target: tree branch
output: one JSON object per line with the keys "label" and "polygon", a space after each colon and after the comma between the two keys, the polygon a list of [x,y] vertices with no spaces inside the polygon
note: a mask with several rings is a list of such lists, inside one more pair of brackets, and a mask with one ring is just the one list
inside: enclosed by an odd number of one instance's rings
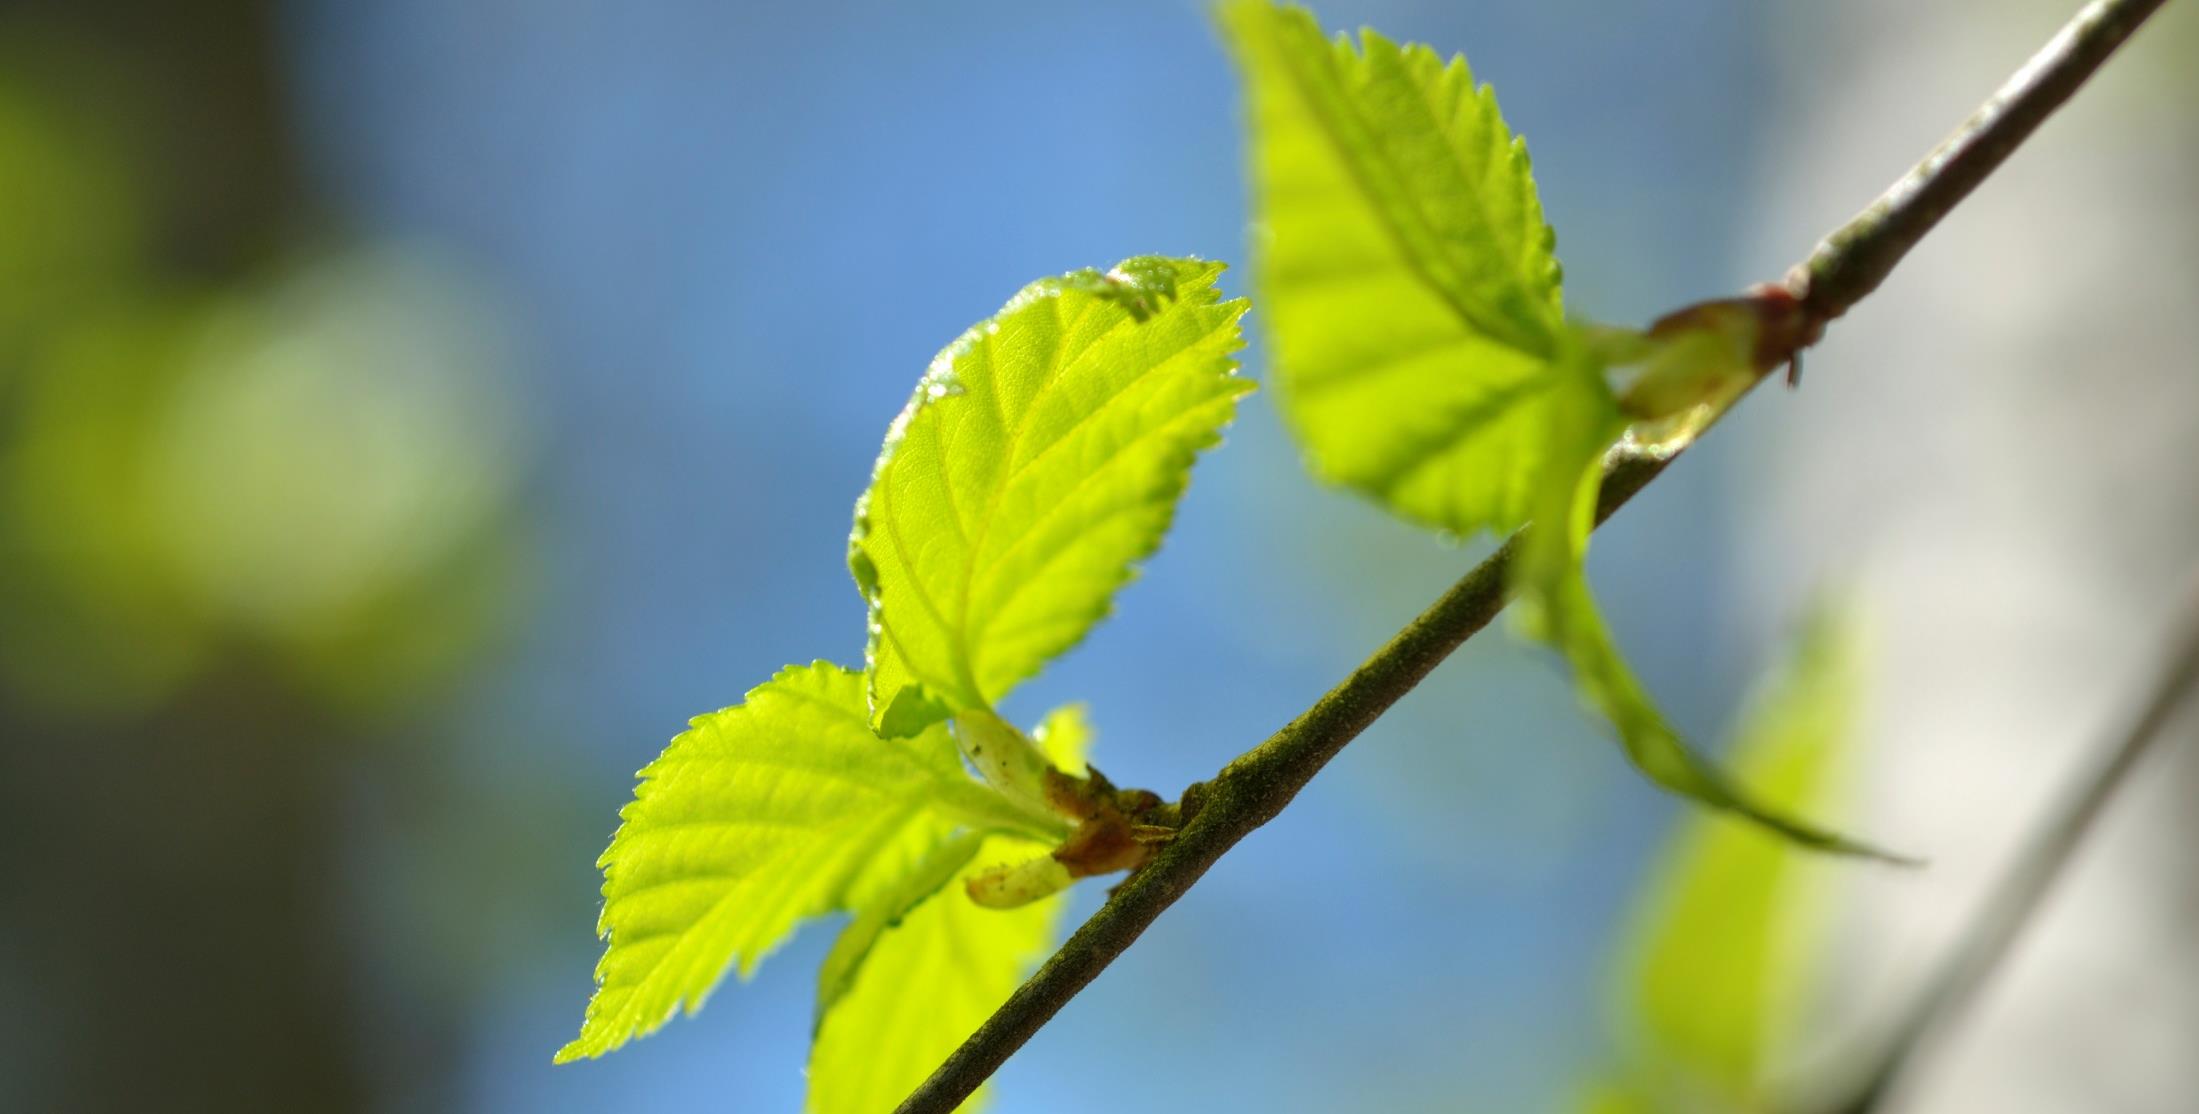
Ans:
{"label": "tree branch", "polygon": [[[1125,949],[1240,839],[1276,816],[1330,759],[1498,613],[1507,602],[1506,571],[1519,540],[1516,535],[1466,575],[1334,689],[1264,742],[1230,762],[1213,780],[1185,790],[1183,828],[1149,865],[1129,877],[1091,918],[898,1108],[899,1114],[949,1114]],[[1807,261],[1790,272],[1784,293],[1801,302],[1802,321],[1782,350],[1763,354],[1764,369],[1780,364],[1821,335],[1823,326],[1877,286],[1904,254],[2068,97],[2163,0],[2094,0],[1954,134],[1861,214],[1827,237]],[[1610,461],[1597,515],[1600,523],[1664,469],[1673,456],[1621,450]]]}
{"label": "tree branch", "polygon": [[2034,832],[2004,878],[1981,907],[1939,971],[1893,1027],[1843,1100],[1825,1108],[1833,1114],[1870,1114],[1883,1109],[1910,1062],[1965,1009],[2010,950],[2112,798],[2139,760],[2162,739],[2178,708],[2199,685],[2199,578],[2195,578],[2184,596],[2167,658],[2137,715],[2092,769],[2072,784],[2065,797]]}
{"label": "tree branch", "polygon": [[1969,195],[2166,0],[2092,0],[1950,136],[1860,213],[1822,240],[1808,260],[1791,271],[1786,281],[1818,322],[1831,321],[1878,287],[1898,263],[1952,208]]}

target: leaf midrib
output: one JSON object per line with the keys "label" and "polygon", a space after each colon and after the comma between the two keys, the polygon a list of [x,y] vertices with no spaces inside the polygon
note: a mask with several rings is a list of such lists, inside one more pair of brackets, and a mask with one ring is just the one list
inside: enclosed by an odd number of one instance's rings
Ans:
{"label": "leaf midrib", "polygon": [[[1348,153],[1354,149],[1334,121],[1321,111],[1309,77],[1302,71],[1294,53],[1285,46],[1278,51],[1283,70],[1299,98],[1300,107],[1344,157],[1338,159],[1348,177],[1358,186],[1360,202],[1386,233],[1404,265],[1451,310],[1468,330],[1535,359],[1548,359],[1548,352],[1521,344],[1506,332],[1492,331],[1473,314],[1447,285],[1436,280],[1420,259],[1410,239],[1388,207],[1382,204],[1366,173]],[[1332,43],[1316,30],[1313,37],[1322,46],[1317,63],[1338,79],[1338,85],[1348,93],[1348,85],[1334,60],[1335,49],[1354,50],[1348,43]],[[1417,201],[1406,190],[1406,204],[1427,231],[1427,240],[1441,242]],[[1402,180],[1385,151],[1374,143],[1365,148],[1369,161],[1383,163],[1395,179]],[[1375,130],[1361,118],[1347,100],[1342,106],[1370,134]],[[1446,147],[1452,147],[1448,135],[1443,136]]]}
{"label": "leaf midrib", "polygon": [[[984,512],[977,522],[977,533],[965,550],[967,557],[960,575],[958,623],[947,631],[954,640],[956,666],[972,697],[981,702],[987,698],[977,683],[976,663],[970,644],[968,625],[970,604],[979,557],[997,516],[1000,501],[1024,468],[1016,465],[1016,455],[1034,414],[1074,361],[1067,353],[1069,341],[1103,300],[1090,295],[1072,322],[1062,318],[1062,301],[1067,292],[1057,287],[1048,294],[1058,331],[1050,367],[1012,424],[1006,416],[1006,400],[1000,388],[1003,378],[998,361],[987,356],[993,372],[993,400],[1007,439],[997,482],[987,497]],[[1126,312],[1121,319],[1079,350],[1078,356],[1096,346],[1132,320]],[[995,333],[986,333],[988,346]]]}

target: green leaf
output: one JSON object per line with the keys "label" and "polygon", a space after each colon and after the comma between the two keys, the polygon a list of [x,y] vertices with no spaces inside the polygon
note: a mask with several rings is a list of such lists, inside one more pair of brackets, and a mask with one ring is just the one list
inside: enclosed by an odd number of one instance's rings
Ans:
{"label": "green leaf", "polygon": [[[957,884],[943,887],[908,911],[870,947],[859,971],[824,1016],[811,1051],[807,1110],[814,1114],[865,1114],[893,1109],[1009,996],[1052,942],[1065,897],[1057,896],[1012,910],[990,910],[974,905]],[[998,837],[988,841],[976,861],[985,864],[1045,853],[1043,845]],[[983,1091],[962,1109],[974,1109]]]}
{"label": "green leaf", "polygon": [[[1052,941],[1064,898],[1056,897],[1006,911],[980,909],[958,883],[994,864],[1046,854],[1047,845],[1009,838],[965,834],[937,844],[921,861],[897,866],[882,864],[857,886],[856,915],[838,939],[820,971],[808,1109],[815,1114],[891,1110],[1006,998]],[[1048,758],[1067,772],[1081,772],[1091,733],[1081,705],[1068,705],[1049,715],[1033,736]]]}
{"label": "green leaf", "polygon": [[[1807,900],[1814,894],[1811,864],[1790,846],[1728,816],[1691,816],[1670,846],[1634,922],[1619,994],[1633,1046],[1630,1058],[1638,1085],[1661,1094],[1711,1099],[1733,1110],[1766,1108],[1764,1088],[1782,1041],[1796,1025],[1809,971],[1798,926],[1808,923]],[[1809,624],[1791,663],[1759,699],[1735,739],[1734,764],[1770,802],[1782,807],[1822,805],[1837,774],[1855,703],[1856,675],[1851,632],[1821,613]]]}
{"label": "green leaf", "polygon": [[[1700,302],[1666,315],[1645,332],[1605,327],[1583,329],[1584,337],[1605,364],[1623,369],[1618,407],[1635,423],[1629,434],[1640,446],[1665,453],[1680,451],[1738,400],[1764,373],[1758,362],[1773,355],[1786,329],[1798,329],[1799,308],[1790,295],[1774,288],[1754,290],[1740,297]],[[1767,325],[1779,331],[1766,338]]]}
{"label": "green leaf", "polygon": [[[1547,407],[1545,437],[1552,461],[1532,501],[1535,526],[1525,533],[1511,576],[1528,609],[1528,628],[1565,654],[1582,697],[1612,725],[1631,761],[1655,783],[1702,804],[1733,812],[1801,844],[1823,850],[1895,860],[1896,856],[1784,815],[1747,795],[1721,770],[1695,753],[1669,723],[1619,652],[1587,582],[1584,563],[1600,487],[1604,453],[1624,428],[1624,420],[1610,404],[1586,391],[1565,391],[1551,396],[1560,404]],[[1582,347],[1574,344],[1559,365],[1584,381],[1601,382],[1602,369]]]}
{"label": "green leaf", "polygon": [[850,568],[870,608],[869,676],[873,720],[892,733],[907,732],[963,708],[987,707],[1081,638],[1109,609],[1114,594],[1160,543],[1198,452],[1215,444],[1250,382],[1233,374],[1244,301],[1221,301],[1213,285],[1221,264],[1144,256],[1104,273],[1085,271],[1036,282],[941,352],[887,435],[869,490],[858,503],[850,543]]}
{"label": "green leaf", "polygon": [[981,833],[965,833],[949,838],[940,831],[941,838],[921,860],[891,868],[868,871],[866,881],[852,888],[850,905],[857,913],[838,938],[819,971],[815,1015],[819,1026],[853,985],[860,969],[879,940],[917,906],[937,894],[960,875],[986,839]]}
{"label": "green leaf", "polygon": [[695,1011],[731,964],[745,976],[804,919],[846,906],[879,866],[921,858],[953,827],[1060,838],[1061,822],[1030,814],[967,778],[946,729],[935,727],[907,740],[881,740],[870,730],[861,674],[823,662],[786,669],[734,707],[698,717],[644,771],[617,833],[597,864],[606,872],[599,932],[608,941],[579,1037],[557,1053],[558,1062],[600,1055],[661,1027],[680,1007]]}
{"label": "green leaf", "polygon": [[1508,130],[1487,87],[1477,88],[1463,58],[1445,64],[1426,46],[1400,47],[1368,30],[1356,50],[1347,39],[1328,40],[1305,10],[1245,0],[1225,8],[1225,23],[1248,83],[1252,117],[1257,291],[1272,336],[1283,411],[1318,475],[1364,493],[1407,519],[1461,535],[1521,525],[1543,461],[1542,411],[1553,391],[1577,386],[1550,365],[1566,330],[1552,233],[1543,219],[1524,146]]}
{"label": "green leaf", "polygon": [[1087,771],[1086,759],[1095,731],[1088,719],[1088,707],[1081,703],[1072,703],[1058,708],[1049,714],[1032,734],[1033,740],[1048,760],[1065,773],[1081,776]]}
{"label": "green leaf", "polygon": [[1649,361],[1625,399],[1677,445],[1738,391],[1753,337],[1708,320],[1676,323],[1682,335],[1655,344],[1632,332],[1581,329],[1564,321],[1556,259],[1521,142],[1509,133],[1486,86],[1477,88],[1462,58],[1445,64],[1426,46],[1399,47],[1371,31],[1330,41],[1304,10],[1239,0],[1224,15],[1250,87],[1260,248],[1255,274],[1274,337],[1284,411],[1319,474],[1368,494],[1401,516],[1457,535],[1545,522],[1524,541],[1512,577],[1541,634],[1567,656],[1584,697],[1612,722],[1630,758],[1655,782],[1698,801],[1734,811],[1810,845],[1847,851],[1868,849],[1757,807],[1685,746],[1618,654],[1589,591],[1582,566],[1606,452],[1626,430],[1628,412],[1605,379],[1605,356]]}

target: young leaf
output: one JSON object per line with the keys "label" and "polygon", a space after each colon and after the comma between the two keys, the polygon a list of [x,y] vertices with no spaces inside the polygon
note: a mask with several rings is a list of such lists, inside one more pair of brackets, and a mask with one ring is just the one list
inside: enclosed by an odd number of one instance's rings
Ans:
{"label": "young leaf", "polygon": [[1036,742],[986,708],[978,707],[957,714],[952,721],[953,732],[963,757],[980,778],[1007,798],[1035,811],[1049,810],[1048,781],[1053,765]]}
{"label": "young leaf", "polygon": [[[990,910],[972,903],[956,880],[921,900],[871,946],[860,968],[823,1015],[811,1052],[807,1109],[812,1114],[865,1114],[892,1109],[1003,1002],[1051,944],[1065,897],[1057,896],[1012,910]],[[1044,845],[995,837],[976,858],[982,863],[1044,853]]]}
{"label": "young leaf", "polygon": [[1619,407],[1634,423],[1628,434],[1641,447],[1666,454],[1680,451],[1738,400],[1770,367],[1783,359],[1792,360],[1812,328],[1800,301],[1784,288],[1762,283],[1739,296],[1696,303],[1663,316],[1645,332],[1600,326],[1581,330],[1587,342],[1605,365],[1625,369],[1618,399]]}
{"label": "young leaf", "polygon": [[1144,256],[1104,273],[1085,271],[1036,282],[941,352],[888,433],[867,494],[858,502],[850,544],[850,568],[870,608],[869,676],[873,722],[889,733],[906,733],[961,709],[985,707],[1084,636],[1140,561],[1158,548],[1197,453],[1215,443],[1250,382],[1234,375],[1244,301],[1221,301],[1213,285],[1221,264]]}
{"label": "young leaf", "polygon": [[1410,520],[1458,534],[1520,525],[1543,458],[1541,411],[1552,392],[1574,385],[1549,366],[1565,328],[1557,263],[1522,144],[1508,130],[1487,87],[1477,88],[1463,58],[1445,64],[1426,46],[1400,47],[1368,30],[1358,46],[1325,38],[1309,12],[1244,0],[1225,8],[1225,23],[1248,83],[1252,117],[1257,287],[1273,338],[1283,410],[1317,474],[1360,491]]}
{"label": "young leaf", "polygon": [[[1631,1069],[1639,1088],[1657,1093],[1710,1098],[1729,1109],[1762,1109],[1772,1097],[1761,1093],[1778,1045],[1792,1030],[1806,971],[1792,927],[1802,922],[1796,900],[1808,897],[1809,863],[1789,846],[1731,818],[1703,815],[1689,818],[1670,847],[1631,930],[1619,995],[1632,1044]],[[1805,630],[1793,660],[1754,706],[1735,739],[1734,764],[1771,802],[1785,808],[1823,805],[1838,768],[1856,696],[1852,636],[1822,613]]]}
{"label": "young leaf", "polygon": [[[1532,501],[1535,526],[1526,532],[1512,576],[1528,609],[1529,627],[1565,655],[1583,698],[1611,723],[1631,761],[1657,784],[1704,804],[1738,814],[1803,845],[1831,851],[1892,859],[1886,853],[1783,815],[1746,796],[1725,773],[1695,753],[1667,721],[1617,649],[1586,581],[1584,562],[1600,485],[1604,453],[1624,426],[1617,410],[1585,390],[1552,395],[1560,404],[1547,408],[1545,438],[1552,461]],[[1577,347],[1561,364],[1583,380],[1600,384],[1603,369]]]}
{"label": "young leaf", "polygon": [[803,919],[846,906],[852,886],[879,862],[906,861],[942,839],[941,827],[1013,831],[1057,839],[1065,829],[1053,820],[1029,815],[968,778],[943,727],[903,740],[881,740],[869,728],[862,675],[825,662],[784,670],[737,706],[696,718],[644,771],[618,831],[597,865],[606,871],[599,931],[608,942],[579,1037],[558,1052],[558,1062],[600,1055],[659,1028],[678,1008],[697,1009],[729,965],[737,962],[743,977]]}
{"label": "young leaf", "polygon": [[1087,717],[1088,709],[1083,703],[1073,703],[1060,707],[1049,713],[1032,734],[1032,738],[1049,761],[1064,773],[1081,776],[1087,772],[1086,757],[1095,732]]}
{"label": "young leaf", "polygon": [[[1755,807],[1673,733],[1617,652],[1589,593],[1582,568],[1604,453],[1625,430],[1628,413],[1603,377],[1615,337],[1569,325],[1563,318],[1557,266],[1521,142],[1510,135],[1487,88],[1477,88],[1462,58],[1445,65],[1425,46],[1400,47],[1368,30],[1356,50],[1348,39],[1327,40],[1308,12],[1256,0],[1237,0],[1224,17],[1250,84],[1261,245],[1258,280],[1275,337],[1285,411],[1317,471],[1372,496],[1401,516],[1460,535],[1536,522],[1514,568],[1514,582],[1547,639],[1568,656],[1584,696],[1612,721],[1631,759],[1657,783],[1705,803],[1732,810],[1809,844],[1854,852],[1863,848]],[[1628,359],[1657,358],[1626,395],[1677,442],[1694,432],[1692,415],[1728,401],[1747,380],[1723,374],[1753,336],[1674,322],[1684,335],[1657,345],[1626,333]]]}
{"label": "young leaf", "polygon": [[[808,1109],[815,1114],[891,1109],[1004,1000],[1050,943],[1064,898],[1055,897],[1003,912],[978,908],[963,892],[963,882],[989,865],[1044,855],[1046,845],[1008,838],[966,834],[941,843],[922,861],[897,870],[881,869],[855,887],[855,918],[837,940],[820,973],[816,1031],[811,1055]],[[1051,713],[1033,735],[1048,759],[1066,772],[1080,773],[1091,732],[1080,705],[1069,705]]]}
{"label": "young leaf", "polygon": [[818,1027],[855,983],[861,968],[880,939],[914,908],[936,895],[957,879],[985,842],[985,835],[969,831],[952,837],[940,830],[927,855],[914,862],[865,872],[868,877],[851,888],[849,904],[856,914],[837,939],[820,968],[814,1012]]}

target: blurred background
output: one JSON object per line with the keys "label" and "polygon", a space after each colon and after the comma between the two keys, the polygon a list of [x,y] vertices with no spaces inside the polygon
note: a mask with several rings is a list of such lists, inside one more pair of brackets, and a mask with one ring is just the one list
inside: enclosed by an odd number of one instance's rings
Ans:
{"label": "blurred background", "polygon": [[[0,1107],[10,1110],[651,1111],[798,1109],[813,972],[831,933],[813,928],[701,1014],[599,1062],[551,1068],[591,989],[598,854],[640,767],[691,715],[730,703],[787,661],[860,660],[862,606],[843,569],[845,526],[884,429],[933,352],[1033,277],[1152,251],[1242,259],[1245,217],[1236,81],[1201,4],[824,4],[11,0],[0,6],[0,837],[8,848],[0,968]],[[1764,391],[1599,536],[1591,568],[1624,642],[1684,728],[1713,741],[1819,595],[1836,592],[1864,633],[1861,722],[1831,822],[1932,860],[1927,872],[1822,867],[1793,978],[1816,988],[1782,1060],[1832,1057],[1912,992],[2044,804],[2132,703],[2199,548],[2199,15],[2176,3],[1814,353],[1802,392]],[[1122,1110],[1126,1064],[1144,1110],[1556,1111],[1639,1047],[1616,985],[1680,808],[1645,785],[1579,711],[1553,660],[1500,631],[1471,643],[1228,860],[1002,1072],[1002,1111]],[[1629,323],[1778,274],[1943,135],[2062,22],[2074,0],[1466,4],[1330,0],[1320,17],[1465,51],[1531,145],[1577,311]],[[1167,546],[1093,639],[1009,703],[1026,720],[1064,698],[1091,701],[1109,774],[1173,793],[1300,711],[1475,560],[1308,480],[1259,394],[1195,481]],[[2180,1112],[2199,1084],[2199,746],[2150,762],[1979,1008],[1913,1082],[1915,1110]]]}

